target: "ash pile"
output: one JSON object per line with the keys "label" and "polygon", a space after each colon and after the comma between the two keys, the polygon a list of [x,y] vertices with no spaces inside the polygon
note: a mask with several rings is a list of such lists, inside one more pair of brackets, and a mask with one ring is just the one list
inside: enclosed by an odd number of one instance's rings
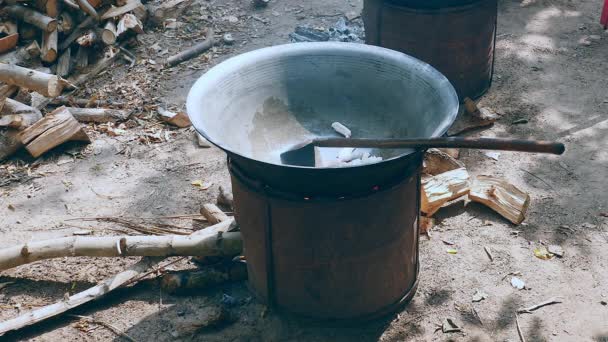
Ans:
{"label": "ash pile", "polygon": [[364,43],[365,39],[365,32],[363,23],[360,17],[352,20],[348,20],[347,17],[341,17],[336,23],[328,28],[318,27],[314,27],[306,25],[297,26],[293,32],[289,35],[291,43],[300,42],[323,42],[328,41],[345,42]]}

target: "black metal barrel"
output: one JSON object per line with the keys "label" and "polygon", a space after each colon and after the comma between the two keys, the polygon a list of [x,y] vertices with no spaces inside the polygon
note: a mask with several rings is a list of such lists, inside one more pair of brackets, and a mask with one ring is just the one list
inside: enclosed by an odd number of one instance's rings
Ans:
{"label": "black metal barrel", "polygon": [[363,16],[365,22],[366,40],[368,44],[381,46],[406,53],[430,64],[446,76],[454,86],[461,100],[466,97],[476,98],[484,94],[490,86],[493,72],[497,11],[497,0],[366,0]]}

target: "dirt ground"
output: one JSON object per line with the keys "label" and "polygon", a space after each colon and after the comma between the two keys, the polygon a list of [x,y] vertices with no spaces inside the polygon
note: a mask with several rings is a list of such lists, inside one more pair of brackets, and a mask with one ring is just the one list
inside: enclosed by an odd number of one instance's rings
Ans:
{"label": "dirt ground", "polygon": [[[194,296],[171,296],[160,292],[156,281],[147,281],[72,312],[111,323],[138,341],[192,340],[197,341],[519,341],[515,320],[515,310],[558,296],[563,302],[518,317],[526,341],[608,341],[608,283],[607,218],[599,214],[608,212],[606,189],[608,174],[608,35],[599,26],[601,0],[500,0],[495,78],[491,89],[480,103],[502,115],[496,126],[479,134],[488,136],[557,139],[567,143],[567,152],[562,157],[503,153],[496,161],[477,151],[463,151],[461,157],[472,174],[500,175],[531,194],[532,201],[526,222],[516,227],[483,206],[460,202],[437,212],[440,223],[430,239],[422,238],[420,286],[415,298],[401,313],[373,323],[351,327],[324,326],[277,315],[252,299],[244,284],[237,283]],[[183,108],[189,86],[207,69],[233,55],[264,46],[286,43],[295,26],[305,23],[325,27],[334,23],[340,14],[361,11],[363,1],[273,0],[267,9],[253,9],[247,0],[198,0],[180,19],[187,23],[177,30],[152,30],[143,35],[137,53],[140,60],[132,67],[119,63],[82,92],[131,101],[141,120],[124,134],[112,136],[89,129],[96,136],[91,146],[71,145],[59,148],[36,161],[21,153],[0,167],[22,169],[28,163],[32,173],[0,187],[0,248],[23,242],[72,235],[76,230],[91,229],[95,235],[116,234],[108,224],[68,219],[98,216],[155,216],[197,213],[201,203],[214,202],[220,185],[229,183],[224,154],[217,149],[199,149],[189,129],[177,130],[156,122],[147,114],[150,104],[160,104],[176,109]],[[136,258],[118,259],[71,258],[40,262],[1,273],[0,283],[15,282],[0,290],[0,319],[4,320],[82,290],[136,262]],[[77,324],[79,319],[65,316],[0,338],[4,340],[35,341],[118,341],[122,339],[106,329],[92,324],[87,328]],[[176,325],[219,301],[227,293],[241,302],[231,310],[237,321],[224,328],[191,336],[175,337]],[[221,45],[200,58],[169,71],[160,71],[154,62],[204,36],[203,29],[212,24],[219,35],[230,31],[237,41],[233,46]],[[542,260],[535,257],[532,250],[541,243],[562,245],[565,257]],[[464,330],[459,333],[443,334],[436,325],[451,316]],[[524,290],[516,290],[509,282],[514,271],[527,284]],[[190,184],[198,179],[214,183],[208,190],[200,190]],[[482,302],[471,302],[477,289],[488,294]],[[447,254],[444,241],[453,242],[458,254]],[[171,223],[192,228],[193,220],[178,220]],[[494,262],[485,255],[484,246],[493,250]],[[152,144],[142,143],[140,137],[147,133]],[[528,119],[527,124],[512,124],[519,119]]]}

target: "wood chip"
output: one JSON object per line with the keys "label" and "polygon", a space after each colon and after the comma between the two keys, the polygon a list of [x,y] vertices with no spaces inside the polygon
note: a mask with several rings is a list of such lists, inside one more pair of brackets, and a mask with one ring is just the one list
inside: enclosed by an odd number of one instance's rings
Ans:
{"label": "wood chip", "polygon": [[526,213],[530,202],[530,196],[526,193],[520,190],[513,185],[503,180],[494,177],[481,175],[476,177],[472,183],[469,197],[472,201],[481,203],[489,207],[510,221],[515,224],[521,224],[525,218]]}

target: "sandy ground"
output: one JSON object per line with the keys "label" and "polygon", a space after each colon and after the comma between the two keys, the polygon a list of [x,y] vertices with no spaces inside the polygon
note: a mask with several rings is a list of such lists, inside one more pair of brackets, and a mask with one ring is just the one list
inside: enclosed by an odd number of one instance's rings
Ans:
{"label": "sandy ground", "polygon": [[[181,321],[219,302],[224,292],[245,302],[231,311],[238,320],[225,328],[180,339],[202,341],[448,341],[519,341],[514,314],[518,307],[528,306],[556,296],[564,302],[518,317],[526,341],[608,341],[608,307],[600,302],[608,300],[607,219],[599,214],[608,211],[608,197],[605,192],[608,173],[608,35],[598,26],[601,0],[531,0],[521,1],[500,1],[495,82],[480,102],[503,116],[498,123],[482,135],[563,140],[568,148],[563,157],[501,153],[498,162],[477,151],[463,152],[461,158],[473,174],[501,175],[532,195],[528,219],[517,228],[483,206],[459,203],[439,211],[440,224],[429,239],[422,238],[420,287],[414,299],[399,315],[358,327],[325,327],[265,312],[264,306],[253,301],[243,284],[234,284],[194,296],[170,296],[161,292],[153,280],[115,293],[101,301],[78,309],[74,312],[111,323],[138,341],[168,341],[176,339],[172,334]],[[223,153],[216,149],[199,149],[190,131],[164,128],[171,140],[146,146],[127,134],[126,138],[97,134],[94,143],[88,147],[66,146],[44,156],[35,170],[35,178],[0,187],[0,248],[21,242],[71,235],[75,230],[92,229],[98,235],[113,233],[106,224],[65,220],[76,217],[107,216],[154,216],[196,213],[202,203],[214,201],[219,185],[229,182]],[[253,10],[245,0],[199,2],[193,9],[214,12],[220,31],[233,33],[238,42],[233,46],[220,46],[216,51],[169,73],[154,72],[154,64],[142,63],[131,69],[121,64],[85,92],[114,91],[118,98],[141,98],[137,108],[144,111],[147,101],[182,108],[188,88],[207,68],[232,55],[263,46],[284,43],[295,26],[304,22],[325,27],[337,20],[326,15],[361,10],[362,2],[273,0],[267,9]],[[40,262],[1,273],[0,282],[16,282],[0,291],[0,319],[8,319],[33,308],[57,301],[67,293],[78,292],[134,263],[136,259],[97,259],[77,258]],[[28,341],[99,341],[122,340],[104,328],[78,329],[76,318],[63,317],[0,339]],[[155,42],[172,52],[178,49],[179,40],[172,39],[171,33],[160,31],[146,33],[137,52],[140,57],[154,59],[149,50]],[[565,257],[542,260],[533,256],[533,249],[541,243],[562,245]],[[447,317],[452,317],[464,328],[462,333],[444,334],[435,327]],[[518,272],[528,288],[519,291],[510,285],[510,272]],[[188,21],[193,37],[200,37],[207,21]],[[204,192],[190,184],[198,178],[215,184]],[[34,162],[23,154],[8,162],[19,165]],[[479,289],[488,295],[484,301],[472,303],[472,296]],[[458,254],[448,254],[443,240],[453,242]],[[494,262],[485,255],[484,245],[493,250]],[[223,19],[229,15],[239,16],[236,24]],[[591,36],[590,45],[579,44],[579,39]],[[528,124],[511,124],[521,118],[528,119]],[[174,222],[191,228],[191,220]]]}

